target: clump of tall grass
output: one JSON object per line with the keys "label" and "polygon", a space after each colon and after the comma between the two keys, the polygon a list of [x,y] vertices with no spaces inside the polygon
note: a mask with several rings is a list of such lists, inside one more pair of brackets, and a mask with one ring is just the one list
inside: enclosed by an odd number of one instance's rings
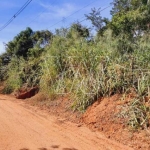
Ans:
{"label": "clump of tall grass", "polygon": [[13,56],[8,66],[9,69],[7,70],[6,85],[3,92],[6,93],[10,93],[14,91],[19,89],[20,88],[24,85],[26,85],[28,87],[32,87],[39,84],[41,74],[40,70],[40,64],[39,66],[41,59],[40,61],[40,57],[38,58],[30,58],[29,56],[28,60],[23,59],[25,58],[19,57],[17,57]]}
{"label": "clump of tall grass", "polygon": [[20,65],[19,64],[19,60],[21,63],[21,60],[14,58],[11,60],[11,64],[10,62],[8,66],[9,70],[7,72],[7,77],[9,78],[7,78],[5,87],[3,91],[5,93],[10,93],[14,91],[15,90],[19,89],[21,87],[22,83],[22,81],[20,77],[21,69]]}
{"label": "clump of tall grass", "polygon": [[147,129],[149,127],[150,123],[149,121],[150,117],[150,107],[146,106],[144,102],[145,101],[141,101],[143,100],[141,99],[137,97],[137,98],[132,99],[130,103],[129,103],[125,106],[123,108],[121,114],[120,114],[122,118],[123,118],[127,121],[127,125],[129,125],[129,126],[132,130],[143,129]]}

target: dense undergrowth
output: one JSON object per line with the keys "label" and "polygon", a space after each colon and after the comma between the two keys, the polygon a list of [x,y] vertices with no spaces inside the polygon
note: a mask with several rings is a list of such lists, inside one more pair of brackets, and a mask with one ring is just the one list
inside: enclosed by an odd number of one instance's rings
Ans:
{"label": "dense undergrowth", "polygon": [[[76,36],[72,38],[60,37],[55,37],[52,42],[51,46],[47,47],[46,52],[45,59],[43,63],[41,64],[43,73],[40,84],[41,88],[48,92],[52,93],[55,95],[70,93],[74,100],[74,108],[78,109],[83,110],[88,106],[94,102],[99,96],[109,96],[116,93],[121,93],[130,92],[131,89],[135,91],[139,97],[147,96],[149,92],[149,86],[150,78],[149,73],[150,65],[149,67],[150,54],[148,54],[149,49],[149,45],[148,41],[144,40],[143,38],[150,38],[148,37],[142,37],[142,40],[140,39],[134,47],[133,43],[132,52],[129,53],[127,52],[122,53],[118,48],[119,43],[121,42],[111,36],[111,32],[112,31],[108,30],[103,37],[96,38],[89,41],[81,37]],[[122,51],[127,51],[126,49],[122,49]]]}

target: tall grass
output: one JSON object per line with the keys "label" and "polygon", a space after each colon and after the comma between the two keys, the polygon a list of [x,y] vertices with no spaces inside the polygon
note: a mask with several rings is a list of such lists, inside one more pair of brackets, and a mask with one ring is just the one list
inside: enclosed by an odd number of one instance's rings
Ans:
{"label": "tall grass", "polygon": [[3,92],[6,93],[10,93],[20,88],[22,84],[22,81],[20,77],[21,71],[21,67],[22,63],[21,62],[22,60],[17,58],[13,58],[11,62],[11,64],[10,62],[8,66],[9,70],[7,71],[7,75],[8,77],[6,81],[6,85]]}
{"label": "tall grass", "polygon": [[14,56],[11,60],[7,67],[8,67],[7,73],[6,76],[6,85],[3,92],[6,93],[10,93],[14,91],[19,89],[20,88],[24,85],[26,85],[26,87],[32,87],[39,84],[41,73],[40,65],[39,65],[41,61],[40,57],[38,58],[34,58],[34,59],[29,57],[29,59],[27,60],[23,59],[25,58],[19,57],[19,58]]}
{"label": "tall grass", "polygon": [[[99,96],[109,96],[116,93],[130,92],[130,89],[134,89],[139,96],[144,96],[148,95],[148,91],[150,83],[150,67],[149,63],[150,57],[149,46],[150,36],[143,37],[135,42],[137,43],[132,46],[132,51],[125,51],[127,47],[125,46],[118,46],[121,41],[111,35],[111,31],[107,30],[103,37],[96,37],[90,41],[75,34],[70,38],[64,37],[54,37],[53,41],[49,47],[47,47],[45,55],[45,61],[41,65],[43,74],[40,83],[41,89],[54,98],[60,95],[69,94],[73,100],[72,105],[73,109],[77,109],[83,111],[90,105],[97,100]],[[145,42],[144,38],[148,39]],[[132,44],[129,40],[128,43]]]}

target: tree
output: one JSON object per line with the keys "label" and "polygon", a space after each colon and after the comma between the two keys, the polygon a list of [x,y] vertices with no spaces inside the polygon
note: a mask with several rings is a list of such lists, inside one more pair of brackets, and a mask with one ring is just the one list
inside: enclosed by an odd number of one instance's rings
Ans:
{"label": "tree", "polygon": [[38,47],[41,51],[41,48],[45,47],[50,41],[52,37],[52,33],[50,31],[46,30],[38,31],[34,32],[31,28],[27,27],[29,28],[26,28],[26,30],[22,31],[16,36],[15,35],[14,39],[7,44],[6,43],[7,48],[6,46],[6,52],[11,56],[15,55],[19,57],[22,56],[25,58],[27,58],[28,54],[28,51],[33,48],[36,47],[36,50]]}
{"label": "tree", "polygon": [[96,29],[98,32],[101,28],[102,30],[103,24],[103,20],[100,13],[100,7],[97,11],[95,8],[92,8],[91,11],[93,12],[89,13],[89,15],[84,14],[86,15],[84,16],[88,19],[86,20],[90,20],[92,23],[92,24]]}
{"label": "tree", "polygon": [[90,15],[86,15],[85,13],[85,18],[86,16],[87,20],[90,20],[93,26],[96,30],[98,33],[99,34],[103,34],[103,32],[107,29],[107,25],[109,22],[110,21],[106,18],[102,18],[101,13],[101,8],[100,8],[96,10],[96,8],[92,8],[91,11],[92,12],[88,14]]}
{"label": "tree", "polygon": [[55,33],[56,36],[65,37],[67,36],[69,30],[66,28],[59,28],[61,29],[57,29],[56,28]]}
{"label": "tree", "polygon": [[113,4],[112,2],[113,6],[113,9],[112,7],[111,14],[112,16],[122,11],[126,11],[125,12],[137,9],[141,7],[142,9],[142,7],[147,5],[148,7],[149,3],[149,0],[113,0]]}
{"label": "tree", "polygon": [[141,35],[142,34],[146,31],[148,30],[148,25],[150,22],[150,15],[149,17],[150,9],[149,0],[114,0],[113,3],[113,7],[111,13],[112,17],[112,21],[110,22],[110,26],[113,31],[116,35],[119,35],[120,33],[124,33],[127,35],[132,37]]}
{"label": "tree", "polygon": [[69,31],[68,32],[67,37],[69,37],[73,35],[74,33],[78,35],[80,37],[84,37],[85,38],[89,37],[90,33],[89,34],[89,29],[83,26],[78,22],[77,23],[73,23],[71,26]]}
{"label": "tree", "polygon": [[5,65],[7,65],[10,61],[10,55],[6,52],[0,55],[0,64]]}
{"label": "tree", "polygon": [[9,53],[11,55],[15,55],[20,56],[27,57],[27,55],[28,49],[33,47],[33,45],[32,38],[31,38],[34,32],[33,32],[31,28],[26,28],[26,30],[22,31],[16,36],[15,35],[14,39],[7,44],[7,48],[6,49],[7,53]]}
{"label": "tree", "polygon": [[50,31],[46,30],[41,30],[43,31],[38,31],[34,32],[33,36],[32,37],[33,45],[37,45],[37,44],[42,47],[43,47],[50,43],[50,39],[51,40],[53,35]]}
{"label": "tree", "polygon": [[44,47],[49,44],[50,44],[51,38],[52,40],[53,35],[50,31],[46,30],[41,30],[43,31],[38,31],[34,32],[34,33],[31,38],[32,38],[33,46],[33,48],[28,49],[28,53],[27,51],[28,57],[34,58],[32,57],[37,57],[44,51]]}
{"label": "tree", "polygon": [[112,16],[113,16],[118,13],[122,11],[126,11],[125,12],[129,10],[130,6],[130,0],[113,0],[113,3],[110,4],[113,4],[113,7],[111,11],[110,12]]}

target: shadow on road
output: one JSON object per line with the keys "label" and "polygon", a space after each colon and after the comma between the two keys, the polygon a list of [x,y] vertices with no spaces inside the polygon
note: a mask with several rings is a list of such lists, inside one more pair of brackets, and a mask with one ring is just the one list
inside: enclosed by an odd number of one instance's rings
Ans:
{"label": "shadow on road", "polygon": [[[38,148],[38,150],[49,150],[46,148]],[[19,149],[22,150],[31,150],[27,148],[21,148],[23,149]]]}
{"label": "shadow on road", "polygon": [[77,150],[79,149],[73,148],[64,148],[61,150]]}
{"label": "shadow on road", "polygon": [[[79,149],[73,148],[64,148],[61,150],[77,150]],[[52,145],[51,148],[55,149],[59,148],[59,145]],[[46,148],[38,148],[38,150],[49,150]],[[21,148],[23,149],[19,149],[22,150],[31,150],[27,148]]]}
{"label": "shadow on road", "polygon": [[54,150],[55,149],[59,148],[59,145],[53,145],[51,146]]}

